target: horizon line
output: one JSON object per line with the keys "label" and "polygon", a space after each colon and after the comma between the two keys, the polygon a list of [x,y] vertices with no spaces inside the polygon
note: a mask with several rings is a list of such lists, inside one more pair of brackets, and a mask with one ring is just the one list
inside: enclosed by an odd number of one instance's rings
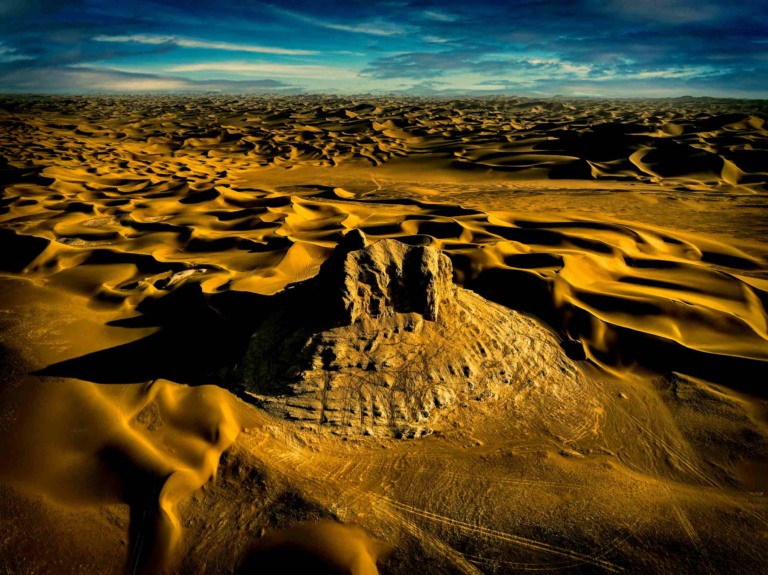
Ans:
{"label": "horizon line", "polygon": [[363,97],[376,98],[387,97],[410,98],[464,98],[471,99],[492,98],[555,100],[676,100],[688,99],[711,100],[768,101],[768,96],[762,97],[702,95],[685,94],[678,96],[665,95],[661,96],[583,95],[549,94],[536,95],[495,92],[447,90],[421,94],[407,91],[388,91],[337,93],[331,92],[287,92],[292,89],[287,87],[283,93],[278,89],[261,92],[237,92],[194,90],[166,90],[129,92],[131,91],[93,91],[85,92],[65,91],[47,92],[43,91],[15,92],[0,91],[0,97],[158,97],[162,96],[207,97],[213,96],[290,98],[309,97],[346,98],[359,98]]}

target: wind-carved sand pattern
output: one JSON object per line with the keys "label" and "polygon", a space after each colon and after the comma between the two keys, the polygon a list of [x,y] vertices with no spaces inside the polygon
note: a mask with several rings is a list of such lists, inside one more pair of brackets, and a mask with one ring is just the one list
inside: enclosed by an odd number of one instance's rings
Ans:
{"label": "wind-carved sand pattern", "polygon": [[2,428],[4,514],[31,516],[21,529],[3,531],[5,565],[10,571],[244,573],[254,569],[315,568],[322,562],[358,573],[382,573],[635,572],[759,572],[766,563],[768,432],[764,399],[768,377],[766,199],[768,133],[764,103],[706,100],[613,102],[489,99],[465,101],[315,98],[168,98],[0,98],[0,250],[3,365]]}

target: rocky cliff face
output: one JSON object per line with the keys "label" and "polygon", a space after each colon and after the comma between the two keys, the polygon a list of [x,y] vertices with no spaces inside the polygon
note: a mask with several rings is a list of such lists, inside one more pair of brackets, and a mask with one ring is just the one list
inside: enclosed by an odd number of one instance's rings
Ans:
{"label": "rocky cliff face", "polygon": [[389,435],[414,438],[433,432],[459,406],[492,399],[507,391],[529,384],[535,369],[560,366],[557,377],[576,377],[576,372],[552,339],[535,322],[453,285],[451,260],[434,248],[404,244],[395,240],[384,240],[368,245],[361,232],[350,232],[314,279],[293,286],[275,298],[275,308],[252,337],[246,353],[229,377],[243,394],[272,413],[299,422],[302,426],[344,434]]}
{"label": "rocky cliff face", "polygon": [[340,325],[350,325],[361,319],[412,313],[417,314],[429,321],[435,321],[438,317],[441,302],[455,299],[456,288],[452,282],[452,265],[449,258],[434,248],[418,246],[414,247],[395,240],[382,240],[366,247],[364,236],[356,230],[349,233],[313,283],[320,293],[325,295],[324,303],[339,312],[334,322]]}

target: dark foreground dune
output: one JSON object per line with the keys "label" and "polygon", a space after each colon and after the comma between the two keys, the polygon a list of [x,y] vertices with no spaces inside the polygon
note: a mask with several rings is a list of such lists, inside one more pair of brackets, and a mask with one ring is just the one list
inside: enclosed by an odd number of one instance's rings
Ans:
{"label": "dark foreground dune", "polygon": [[0,392],[3,567],[12,572],[277,572],[286,562],[323,572],[392,573],[628,572],[757,573],[768,563],[768,387],[768,129],[765,103],[695,99],[616,102],[496,99],[462,101],[310,98],[17,98],[0,98],[0,309],[3,388]]}

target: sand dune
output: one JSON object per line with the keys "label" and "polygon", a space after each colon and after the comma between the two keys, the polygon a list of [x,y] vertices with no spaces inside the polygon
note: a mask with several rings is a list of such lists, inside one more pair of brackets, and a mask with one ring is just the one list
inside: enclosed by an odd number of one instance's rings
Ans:
{"label": "sand dune", "polygon": [[[703,354],[768,361],[763,260],[734,246],[699,234],[681,232],[594,215],[590,220],[576,214],[475,210],[447,202],[361,198],[343,189],[313,185],[278,187],[272,191],[213,189],[200,193],[183,185],[149,184],[139,191],[121,192],[114,179],[92,178],[57,168],[44,168],[41,176],[54,178],[55,201],[29,204],[29,184],[10,184],[5,193],[17,194],[2,219],[8,244],[22,261],[10,263],[27,277],[57,285],[106,305],[134,307],[147,298],[157,298],[187,283],[199,284],[207,295],[232,290],[268,295],[314,275],[345,232],[357,228],[371,240],[396,238],[407,243],[435,246],[452,258],[459,282],[506,306],[536,314],[584,343],[588,356],[609,365],[632,360],[637,336],[660,345],[669,342]],[[124,197],[118,204],[89,190],[65,193],[56,183],[79,177]],[[620,345],[621,334],[628,334],[632,344]]]}
{"label": "sand dune", "polygon": [[[758,533],[764,533],[768,431],[764,401],[768,369],[768,151],[765,104],[708,100],[602,102],[489,99],[467,101],[315,98],[62,98],[0,98],[0,301],[2,313],[2,479],[10,509],[37,516],[36,524],[6,532],[4,553],[11,571],[103,572],[108,571],[248,572],[295,552],[312,567],[361,573],[390,572],[502,573],[528,569],[585,572],[716,572],[726,563],[738,572],[755,573],[768,559]],[[325,372],[366,374],[376,353],[363,332],[379,319],[303,332],[335,305],[316,281],[338,247],[353,238],[397,255],[392,277],[401,277],[408,246],[435,249],[450,260],[459,308],[470,310],[471,320],[444,320],[394,304],[386,326],[403,346],[453,333],[469,375],[455,358],[440,368],[447,388],[476,377],[480,365],[504,372],[493,385],[413,403],[401,433],[384,433],[385,416],[344,410],[344,397],[310,387]],[[304,388],[280,378],[306,359]],[[254,354],[273,371],[242,368]],[[83,534],[67,542],[62,526],[71,523]],[[351,417],[361,418],[360,433],[343,433]],[[693,560],[684,564],[673,557],[681,549]]]}
{"label": "sand dune", "polygon": [[[766,171],[765,141],[768,135],[761,103],[695,100],[604,102],[584,101],[564,102],[553,109],[546,103],[505,98],[434,103],[428,100],[380,100],[375,107],[346,99],[183,99],[171,97],[148,104],[140,99],[51,99],[55,112],[42,119],[35,99],[0,101],[7,114],[4,145],[14,163],[42,165],[52,146],[56,148],[55,166],[77,168],[69,177],[60,171],[57,179],[76,184],[84,163],[88,166],[90,187],[113,186],[119,188],[143,185],[135,177],[146,170],[152,180],[184,173],[185,186],[219,183],[225,172],[228,180],[256,167],[339,166],[396,166],[404,160],[427,159],[450,169],[513,174],[518,178],[545,178],[652,182],[679,189],[726,189],[737,184],[742,191],[765,191]],[[109,176],[98,170],[110,165]]]}

